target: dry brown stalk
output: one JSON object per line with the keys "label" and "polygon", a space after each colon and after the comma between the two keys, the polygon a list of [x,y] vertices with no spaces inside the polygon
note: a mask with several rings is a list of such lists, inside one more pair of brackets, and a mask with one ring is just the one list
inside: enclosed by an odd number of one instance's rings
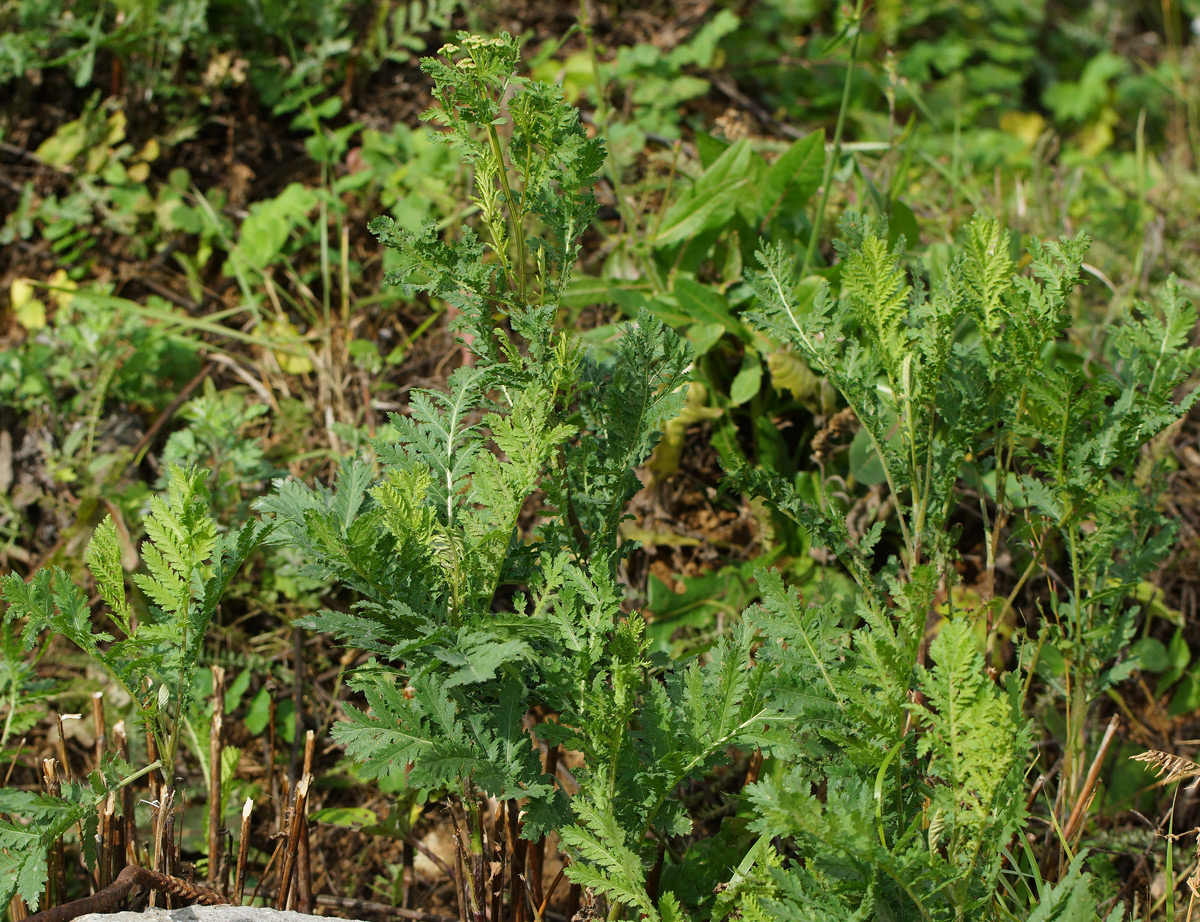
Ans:
{"label": "dry brown stalk", "polygon": [[[489,889],[490,919],[501,920],[504,889],[504,877],[507,851],[504,833],[505,826],[503,817],[504,804],[499,801],[492,818],[492,831],[491,841],[485,844],[485,856],[490,852],[489,861],[490,869],[487,873],[487,882]],[[481,823],[487,827],[486,813],[481,813]]]}
{"label": "dry brown stalk", "polygon": [[464,848],[458,818],[451,804],[449,810],[451,818],[455,845],[456,872],[453,878],[455,885],[460,922],[468,922],[469,916],[469,892],[468,873],[464,865]]}
{"label": "dry brown stalk", "polygon": [[305,736],[302,774],[311,774],[312,764],[315,746],[315,732],[312,730],[307,730]]}
{"label": "dry brown stalk", "polygon": [[[528,877],[532,887],[531,907],[537,907],[543,903],[543,885],[544,863],[546,844],[546,837],[544,836],[528,848]],[[552,778],[556,777],[560,755],[560,750],[557,746],[549,747],[544,751],[544,772]]]}
{"label": "dry brown stalk", "polygon": [[92,707],[95,736],[95,757],[97,769],[101,764],[107,748],[106,723],[103,705],[103,692],[96,691],[92,695]]}
{"label": "dry brown stalk", "polygon": [[27,743],[27,737],[22,737],[6,771],[3,783],[0,787],[8,787],[12,774],[15,768],[24,752],[25,747]]}
{"label": "dry brown stalk", "polygon": [[[156,762],[159,757],[151,723],[147,721],[145,725],[145,736],[147,751],[147,764]],[[148,776],[149,798],[152,803],[160,801],[160,778],[165,778],[165,771],[161,770],[152,773]]]}
{"label": "dry brown stalk", "polygon": [[583,891],[581,885],[572,883],[569,890],[566,915],[568,919],[573,919],[579,911]]}
{"label": "dry brown stalk", "polygon": [[1200,895],[1200,837],[1198,837],[1196,851],[1196,868],[1186,881],[1190,892],[1187,916],[1185,922],[1191,922],[1192,914],[1197,896]]}
{"label": "dry brown stalk", "polygon": [[536,910],[538,922],[541,922],[549,902],[562,880],[565,879],[565,872],[567,865],[566,860],[558,873],[544,897],[540,902]]}
{"label": "dry brown stalk", "polygon": [[[418,922],[458,922],[456,917],[420,911],[367,900],[321,894],[314,897],[315,905],[387,916],[393,916]],[[263,891],[264,900],[273,900],[278,896],[275,891]]]}
{"label": "dry brown stalk", "polygon": [[1064,842],[1068,844],[1072,843],[1076,835],[1080,831],[1086,811],[1091,802],[1099,776],[1105,759],[1119,725],[1119,719],[1115,714],[1110,721],[1089,769],[1087,776],[1064,829]]}
{"label": "dry brown stalk", "polygon": [[509,801],[507,816],[508,822],[507,835],[512,847],[510,882],[510,901],[512,909],[512,922],[525,922],[526,914],[526,898],[528,891],[526,864],[530,843],[521,837],[521,824],[519,816],[519,809],[515,801]]}
{"label": "dry brown stalk", "polygon": [[222,766],[223,744],[222,735],[224,711],[225,671],[221,666],[213,666],[213,711],[210,738],[210,758],[209,787],[208,862],[207,885],[214,889],[220,879],[221,861],[220,836],[222,829],[221,803],[222,785]]}
{"label": "dry brown stalk", "polygon": [[[137,851],[138,847],[134,807],[134,792],[132,786],[126,785],[121,791],[122,801],[120,839],[123,851],[113,855],[113,866],[114,878],[126,864],[138,864]],[[125,762],[129,762],[129,746],[124,720],[115,723],[113,730],[113,742],[118,755]]]}
{"label": "dry brown stalk", "polygon": [[[174,848],[173,832],[174,792],[173,787],[163,786],[160,790],[153,821],[152,846],[152,858],[155,864],[154,870],[165,875],[171,876],[172,860]],[[157,906],[156,893],[152,892],[150,906]]]}
{"label": "dry brown stalk", "polygon": [[115,852],[120,845],[120,826],[116,814],[116,792],[110,792],[101,808],[98,832],[100,842],[97,863],[97,890],[103,890],[112,883],[116,875],[114,870]]}
{"label": "dry brown stalk", "polygon": [[311,774],[305,774],[296,785],[283,868],[280,879],[280,891],[276,906],[279,910],[290,909],[295,897],[292,879],[296,864],[297,851],[299,847],[301,826],[306,822],[306,805],[308,790],[312,780]]}
{"label": "dry brown stalk", "polygon": [[313,899],[310,858],[309,825],[307,815],[307,798],[304,818],[300,828],[300,839],[297,860],[297,869],[296,873],[297,893],[296,908],[299,913],[311,914],[313,910]]}
{"label": "dry brown stalk", "polygon": [[279,858],[287,844],[285,837],[279,835],[276,847],[262,873],[249,901],[252,906],[259,894],[259,890],[266,879],[271,869]]}
{"label": "dry brown stalk", "polygon": [[[53,900],[60,901],[64,899],[66,890],[65,858],[61,836],[54,841],[51,850],[48,885],[52,885]],[[61,797],[61,781],[58,761],[46,758],[43,762],[43,774],[46,792],[53,797]],[[47,905],[51,902],[50,891],[47,891]]]}
{"label": "dry brown stalk", "polygon": [[[296,907],[299,912],[311,914],[313,908],[308,813],[308,797],[306,791],[301,808],[301,820],[297,856],[296,883]],[[312,779],[311,771],[315,742],[315,732],[309,729],[305,737],[303,764],[303,776]]]}
{"label": "dry brown stalk", "polygon": [[9,907],[9,917],[12,922],[24,922],[29,916],[28,908],[23,899],[18,896],[14,896],[10,902]]}
{"label": "dry brown stalk", "polygon": [[[303,800],[297,855],[295,897],[297,911],[311,914],[313,906],[308,819],[308,799],[307,792]],[[315,732],[309,729],[305,735],[302,776],[311,778],[311,771],[315,746]]]}
{"label": "dry brown stalk", "polygon": [[253,808],[253,800],[248,797],[243,805],[234,888],[234,903],[241,905],[244,891],[246,868],[246,862],[248,851],[251,815]]}
{"label": "dry brown stalk", "polygon": [[[179,850],[177,846],[176,829],[176,812],[174,808],[174,791],[172,787],[171,792],[172,807],[166,815],[164,829],[164,841],[166,846],[165,859],[165,874],[176,878],[179,874]],[[171,892],[167,889],[165,902],[168,909],[179,908],[179,903]]]}
{"label": "dry brown stalk", "polygon": [[61,779],[69,783],[73,780],[65,747],[64,720],[70,720],[79,719],[81,715],[77,714],[66,714],[56,713],[58,736],[57,742],[59,758]]}
{"label": "dry brown stalk", "polygon": [[755,783],[759,780],[763,759],[761,748],[756,748],[750,759],[743,785],[743,788]]}
{"label": "dry brown stalk", "polygon": [[406,843],[410,845],[416,850],[420,852],[440,869],[447,879],[456,879],[456,872],[441,857],[422,842],[410,836],[406,839]]}

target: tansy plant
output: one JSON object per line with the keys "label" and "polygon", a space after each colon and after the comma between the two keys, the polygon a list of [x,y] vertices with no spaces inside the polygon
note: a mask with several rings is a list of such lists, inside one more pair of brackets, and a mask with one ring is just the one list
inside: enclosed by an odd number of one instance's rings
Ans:
{"label": "tansy plant", "polygon": [[62,636],[88,655],[131,702],[131,725],[145,728],[150,737],[147,752],[156,752],[159,758],[135,773],[118,760],[93,774],[89,784],[65,784],[61,796],[0,789],[0,812],[26,819],[24,825],[0,819],[0,870],[13,873],[0,875],[0,903],[6,903],[15,891],[31,906],[36,908],[46,877],[46,848],[77,822],[92,830],[80,840],[89,864],[95,860],[96,804],[117,788],[155,769],[161,774],[153,856],[157,866],[171,846],[160,838],[174,809],[174,789],[181,735],[206,632],[223,595],[241,565],[270,529],[256,521],[220,535],[210,512],[205,470],[170,466],[166,494],[154,497],[142,524],[147,536],[140,554],[146,570],[130,575],[136,594],[127,593],[121,536],[110,516],[97,525],[84,556],[108,619],[93,611],[86,594],[60,567],[41,568],[26,581],[13,572],[0,579],[0,594],[8,605],[5,621],[23,620],[22,639],[27,650],[34,648],[45,631]]}
{"label": "tansy plant", "polygon": [[[1056,885],[1003,879],[1007,848],[1026,823],[1024,777],[1031,736],[1022,708],[1033,662],[997,682],[985,670],[986,638],[1012,622],[1015,593],[972,616],[952,609],[926,647],[926,623],[949,579],[957,550],[946,524],[966,488],[980,491],[993,582],[996,542],[1013,540],[1015,517],[1035,536],[1057,528],[1070,548],[1072,587],[1052,602],[1042,639],[1065,658],[1076,734],[1088,699],[1108,680],[1132,618],[1126,595],[1163,543],[1136,473],[1140,448],[1183,410],[1170,396],[1191,356],[1180,347],[1192,313],[1169,286],[1160,316],[1148,310],[1113,339],[1114,360],[1073,377],[1057,369],[1083,243],[1034,245],[1030,273],[1016,274],[1007,237],[993,220],[977,219],[949,273],[930,290],[880,228],[853,217],[844,226],[840,296],[823,287],[810,311],[796,305],[794,271],[782,248],[766,250],[752,282],[764,307],[752,320],[830,379],[863,425],[892,493],[902,554],[883,568],[874,563],[885,523],[855,536],[833,496],[803,497],[771,471],[738,471],[730,484],[763,495],[837,552],[858,585],[852,634],[834,606],[807,606],[772,573],[759,574],[763,599],[703,656],[676,663],[649,656],[641,616],[624,612],[619,524],[659,430],[683,405],[689,350],[648,313],[626,328],[613,356],[601,361],[555,325],[558,304],[595,206],[590,190],[604,156],[555,87],[515,78],[516,43],[463,35],[422,66],[435,78],[433,119],[473,165],[481,237],[469,227],[447,242],[431,227],[412,235],[381,217],[371,227],[402,260],[393,280],[451,302],[474,361],[451,376],[447,393],[417,392],[368,460],[347,461],[332,488],[284,482],[262,506],[278,526],[273,538],[301,549],[313,577],[339,580],[355,599],[349,611],[325,611],[304,621],[374,655],[352,681],[366,708],[349,707],[334,733],[366,773],[444,792],[462,871],[455,876],[462,919],[540,918],[550,901],[539,872],[545,837],[555,831],[567,853],[566,877],[591,895],[593,918],[966,919],[1049,900],[1040,920],[1091,899],[1092,877],[1073,862]],[[758,746],[768,759],[761,782],[751,768],[740,815],[700,821],[682,797],[689,785],[730,777],[725,763]],[[554,769],[564,752],[574,753],[570,786]],[[1138,512],[1135,528],[1117,526],[1119,510]],[[1074,778],[1082,747],[1076,742],[1066,774]]]}
{"label": "tansy plant", "polygon": [[[128,690],[171,767],[199,643],[233,569],[264,537],[302,552],[308,576],[340,585],[347,610],[316,612],[299,622],[372,654],[351,681],[360,698],[332,731],[363,774],[441,793],[458,848],[452,876],[462,920],[543,919],[553,897],[541,873],[546,838],[554,832],[566,854],[565,876],[587,896],[586,918],[699,919],[1089,920],[1097,901],[1069,811],[1081,795],[1085,719],[1091,699],[1130,667],[1120,658],[1137,613],[1131,595],[1173,536],[1153,506],[1151,441],[1186,410],[1173,392],[1195,361],[1185,342],[1196,316],[1174,286],[1111,334],[1105,353],[1083,360],[1070,349],[1068,297],[1078,279],[1085,243],[1033,244],[1027,272],[1017,273],[1008,237],[994,220],[976,219],[948,271],[933,284],[870,220],[848,217],[839,246],[841,293],[824,284],[805,309],[785,247],[768,247],[750,280],[762,307],[750,320],[831,382],[857,418],[891,496],[899,558],[878,563],[887,520],[855,533],[835,493],[804,494],[772,470],[735,470],[728,485],[762,496],[836,552],[858,587],[850,604],[807,605],[773,572],[758,573],[762,600],[701,655],[677,662],[649,652],[642,615],[627,610],[620,525],[660,431],[685,404],[689,347],[645,311],[603,359],[556,326],[557,310],[596,207],[591,191],[605,153],[555,87],[518,78],[515,40],[463,35],[422,66],[433,77],[437,134],[472,164],[478,224],[444,240],[433,225],[413,234],[380,217],[371,228],[401,263],[390,280],[451,303],[472,361],[452,374],[445,392],[418,391],[369,455],[346,461],[331,487],[282,480],[259,506],[269,521],[218,537],[197,473],[177,470],[147,521],[146,574],[134,576],[151,616],[135,624],[125,592],[115,526],[99,527],[86,557],[121,638],[97,632],[83,593],[57,570],[3,583],[10,617],[25,616],[27,642],[52,627],[88,651]],[[1033,739],[1024,704],[1039,657],[1047,690],[1065,701],[1064,758],[1054,824],[1063,852],[1040,856],[1025,848],[1027,755]],[[977,505],[988,537],[980,605],[964,610],[952,592],[958,548],[948,522],[966,498]],[[1002,596],[996,566],[1005,545],[1026,570]],[[1021,586],[1046,578],[1041,612],[1016,612]],[[12,856],[22,826],[3,824],[0,843]],[[688,794],[700,785],[717,812],[702,814]],[[35,874],[22,864],[22,892],[36,892]],[[1016,669],[1000,654],[1009,640],[1017,652]]]}
{"label": "tansy plant", "polygon": [[[1168,549],[1176,529],[1155,507],[1156,438],[1196,400],[1175,400],[1175,390],[1195,367],[1195,352],[1186,345],[1197,316],[1172,279],[1161,292],[1157,309],[1143,304],[1110,334],[1102,354],[1081,362],[1070,345],[1068,297],[1077,283],[1087,241],[1032,242],[1027,272],[1016,273],[1008,234],[992,219],[976,218],[944,277],[928,287],[922,267],[887,242],[886,229],[855,215],[843,221],[839,296],[823,284],[809,310],[796,303],[794,269],[782,247],[766,247],[750,280],[762,305],[752,322],[792,347],[839,391],[863,429],[890,493],[901,558],[877,565],[885,521],[852,535],[840,499],[830,492],[806,497],[772,471],[738,470],[732,482],[766,497],[836,553],[858,584],[858,627],[848,638],[832,609],[790,605],[777,584],[764,582],[766,634],[786,644],[765,644],[760,659],[779,662],[776,673],[803,734],[786,768],[751,792],[764,834],[794,836],[800,862],[774,878],[776,890],[762,905],[806,919],[799,907],[821,905],[840,918],[972,918],[999,911],[1011,919],[1025,901],[1042,902],[1036,918],[1094,918],[1068,905],[1088,901],[1089,877],[1071,857],[1084,824],[1068,817],[1089,794],[1084,788],[1086,715],[1094,697],[1137,666],[1124,656],[1138,612],[1134,591]],[[1005,851],[1025,823],[1024,754],[1030,743],[1023,706],[1041,657],[1052,709],[1061,702],[1065,715],[1060,790],[1054,817],[1064,872],[1057,888],[1042,887],[1038,861],[1019,862]],[[956,606],[957,529],[949,528],[951,514],[965,503],[976,505],[985,530],[985,563],[976,605]],[[1002,669],[1001,640],[1017,649],[1017,668],[995,682],[983,673],[985,650]],[[1020,590],[1035,577],[1047,581],[1040,611],[1015,612]],[[1022,864],[1039,888],[999,886],[1003,861]],[[1019,579],[999,593],[995,563],[1002,550],[1021,563]],[[1058,852],[1040,859],[1042,868],[1058,869]],[[922,640],[936,623],[936,635],[925,651]]]}
{"label": "tansy plant", "polygon": [[[469,227],[447,243],[431,227],[410,235],[382,217],[371,228],[402,260],[394,280],[451,302],[475,360],[450,376],[448,393],[415,392],[410,415],[392,417],[392,435],[373,442],[379,469],[361,459],[347,463],[331,489],[285,482],[261,507],[279,524],[275,539],[302,548],[312,573],[340,580],[356,599],[350,612],[327,611],[306,619],[306,627],[332,632],[376,657],[353,678],[367,709],[350,708],[333,733],[368,776],[406,776],[410,785],[444,790],[460,848],[459,903],[464,918],[531,918],[545,909],[541,879],[526,884],[526,863],[538,865],[545,835],[555,830],[572,857],[567,876],[619,912],[659,918],[659,901],[649,874],[670,840],[687,833],[691,821],[678,796],[682,782],[703,776],[733,743],[752,744],[768,716],[750,666],[753,634],[743,627],[701,663],[651,665],[641,617],[622,611],[620,522],[640,482],[635,473],[684,399],[690,352],[675,335],[647,314],[627,327],[612,356],[601,362],[555,325],[557,302],[574,266],[580,236],[596,211],[590,188],[605,158],[602,142],[589,136],[557,87],[516,78],[517,46],[507,34],[493,40],[464,35],[422,66],[433,76],[438,107],[429,115],[473,165],[483,240]],[[554,778],[554,764],[563,748],[584,757],[571,800]],[[535,523],[529,543],[517,528],[522,518]],[[537,723],[534,714],[555,714],[552,722]],[[664,917],[677,904],[663,896]]]}

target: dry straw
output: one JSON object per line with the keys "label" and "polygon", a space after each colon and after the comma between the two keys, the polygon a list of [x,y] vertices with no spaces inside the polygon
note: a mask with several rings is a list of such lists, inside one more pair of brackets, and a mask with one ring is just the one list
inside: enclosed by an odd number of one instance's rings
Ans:
{"label": "dry straw", "polygon": [[1145,762],[1153,768],[1156,777],[1163,778],[1162,783],[1167,784],[1191,778],[1195,779],[1189,786],[1189,790],[1196,789],[1200,784],[1200,764],[1184,757],[1156,750],[1147,750],[1146,752],[1130,757],[1134,760]]}

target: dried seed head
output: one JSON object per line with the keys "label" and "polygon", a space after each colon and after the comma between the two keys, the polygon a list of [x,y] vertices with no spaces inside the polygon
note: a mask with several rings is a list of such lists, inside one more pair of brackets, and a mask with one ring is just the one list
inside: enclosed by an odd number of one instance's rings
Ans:
{"label": "dried seed head", "polygon": [[1152,767],[1156,776],[1164,779],[1164,783],[1170,783],[1189,778],[1196,779],[1188,788],[1194,788],[1200,785],[1200,765],[1187,758],[1156,750],[1148,750],[1131,758],[1136,761],[1142,761]]}

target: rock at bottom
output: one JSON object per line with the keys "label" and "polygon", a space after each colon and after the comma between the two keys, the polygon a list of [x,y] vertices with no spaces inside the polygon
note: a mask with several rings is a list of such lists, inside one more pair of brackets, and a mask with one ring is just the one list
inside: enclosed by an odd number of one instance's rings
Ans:
{"label": "rock at bottom", "polygon": [[281,911],[262,907],[224,905],[206,906],[197,905],[173,910],[161,909],[149,909],[143,912],[123,912],[108,914],[91,914],[79,916],[74,922],[312,922],[319,919],[323,922],[329,922],[329,917],[318,917],[290,911]]}

